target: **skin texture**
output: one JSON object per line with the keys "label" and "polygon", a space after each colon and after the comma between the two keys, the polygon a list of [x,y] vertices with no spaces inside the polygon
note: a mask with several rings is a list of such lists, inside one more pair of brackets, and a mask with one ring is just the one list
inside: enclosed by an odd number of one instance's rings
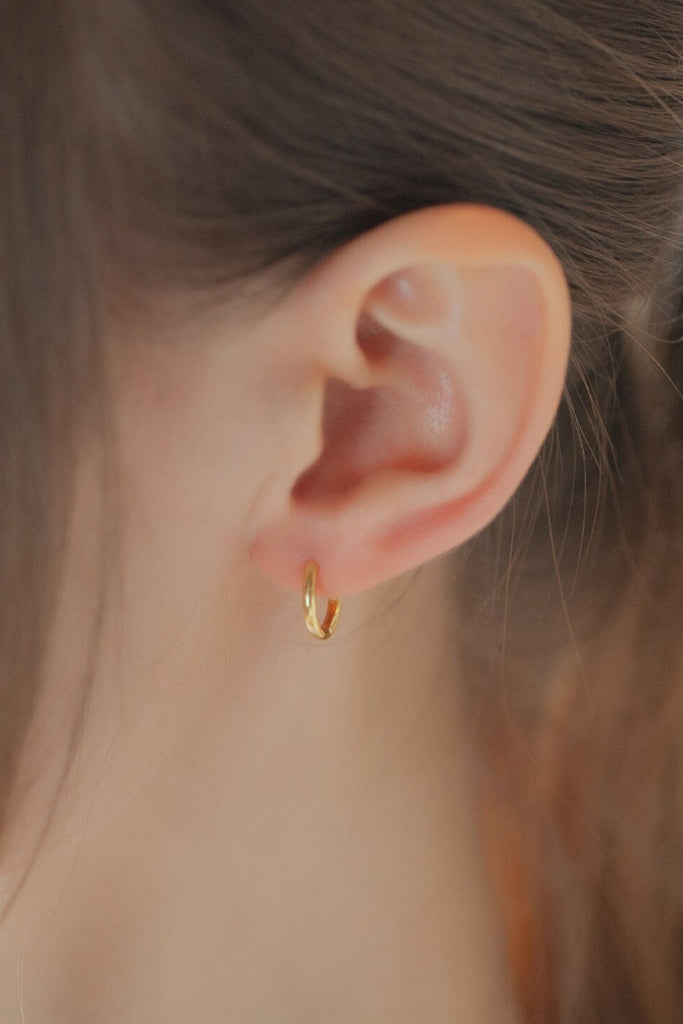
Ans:
{"label": "skin texture", "polygon": [[[474,798],[472,744],[460,718],[458,653],[453,644],[448,552],[483,527],[503,507],[531,463],[554,417],[565,373],[570,335],[569,299],[560,264],[541,238],[517,219],[485,207],[453,206],[421,211],[384,225],[329,256],[274,306],[245,318],[228,309],[112,321],[109,342],[117,473],[118,555],[107,576],[107,603],[79,747],[38,860],[0,927],[0,1016],[4,1022],[248,1022],[513,1021],[515,1017],[500,922],[484,869]],[[101,568],[101,478],[97,447],[84,441],[63,589],[46,668],[43,698],[27,747],[11,828],[1,849],[6,893],[18,878],[56,784],[85,663]],[[340,627],[331,642],[315,641],[304,630],[300,592],[307,558],[320,562],[319,592],[344,598]]]}

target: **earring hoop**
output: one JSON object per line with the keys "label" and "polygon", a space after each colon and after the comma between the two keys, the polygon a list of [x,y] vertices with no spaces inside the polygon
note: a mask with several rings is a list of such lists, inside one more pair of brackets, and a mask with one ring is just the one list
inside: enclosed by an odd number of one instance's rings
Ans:
{"label": "earring hoop", "polygon": [[311,560],[305,565],[305,576],[303,600],[305,623],[308,630],[315,637],[324,640],[328,639],[333,635],[339,619],[341,608],[341,602],[337,599],[329,599],[324,620],[320,623],[317,612],[315,592],[319,567],[317,561]]}

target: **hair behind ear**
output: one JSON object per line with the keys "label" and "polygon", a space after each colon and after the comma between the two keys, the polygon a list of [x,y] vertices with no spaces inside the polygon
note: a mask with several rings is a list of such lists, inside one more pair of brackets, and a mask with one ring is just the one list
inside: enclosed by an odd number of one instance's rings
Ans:
{"label": "hair behind ear", "polygon": [[[609,357],[575,351],[565,398],[552,433],[518,493],[495,523],[454,556],[460,649],[473,681],[471,710],[484,741],[487,806],[497,802],[503,820],[496,837],[520,861],[528,907],[523,914],[512,900],[513,942],[530,929],[520,971],[530,1021],[624,1020],[679,1022],[683,982],[680,966],[680,923],[683,918],[683,889],[678,868],[683,852],[683,790],[680,773],[683,718],[683,669],[677,625],[683,616],[683,593],[681,589],[683,430],[679,430],[682,403],[675,390],[681,351],[666,340],[678,331],[678,307],[671,302],[668,328],[661,321],[663,305],[654,297],[626,334],[615,330],[606,341]],[[482,686],[486,686],[488,718],[481,720]]]}

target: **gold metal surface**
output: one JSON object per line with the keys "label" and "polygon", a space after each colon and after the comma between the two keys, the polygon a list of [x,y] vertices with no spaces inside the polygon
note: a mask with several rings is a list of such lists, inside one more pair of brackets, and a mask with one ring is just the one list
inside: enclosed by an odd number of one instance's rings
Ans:
{"label": "gold metal surface", "polygon": [[316,605],[315,591],[319,566],[313,559],[306,564],[305,571],[304,598],[303,598],[306,627],[311,634],[320,639],[329,639],[336,629],[341,609],[341,602],[337,599],[329,599],[324,620],[321,625],[318,617]]}

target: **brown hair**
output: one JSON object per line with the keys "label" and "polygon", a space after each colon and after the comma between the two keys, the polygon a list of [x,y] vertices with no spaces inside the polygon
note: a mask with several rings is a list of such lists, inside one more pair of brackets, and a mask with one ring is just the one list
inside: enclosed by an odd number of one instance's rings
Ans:
{"label": "brown hair", "polygon": [[493,525],[455,555],[460,646],[472,672],[472,709],[482,740],[482,791],[490,794],[494,839],[518,850],[517,924],[526,922],[523,996],[529,1019],[576,1024],[683,1020],[681,929],[683,922],[680,624],[683,620],[681,507],[683,503],[682,353],[673,344],[683,332],[683,73],[683,10],[671,0],[480,0],[475,5],[446,0],[239,0],[10,0],[3,7],[0,115],[5,143],[0,169],[0,389],[0,823],[4,819],[19,754],[39,689],[42,649],[55,599],[79,430],[94,427],[103,385],[98,346],[100,312],[154,291],[221,296],[241,294],[266,271],[280,288],[341,243],[390,217],[431,204],[466,201],[496,205],[522,217],[549,241],[565,267],[573,302],[573,350],[562,407],[541,454],[513,501]]}

